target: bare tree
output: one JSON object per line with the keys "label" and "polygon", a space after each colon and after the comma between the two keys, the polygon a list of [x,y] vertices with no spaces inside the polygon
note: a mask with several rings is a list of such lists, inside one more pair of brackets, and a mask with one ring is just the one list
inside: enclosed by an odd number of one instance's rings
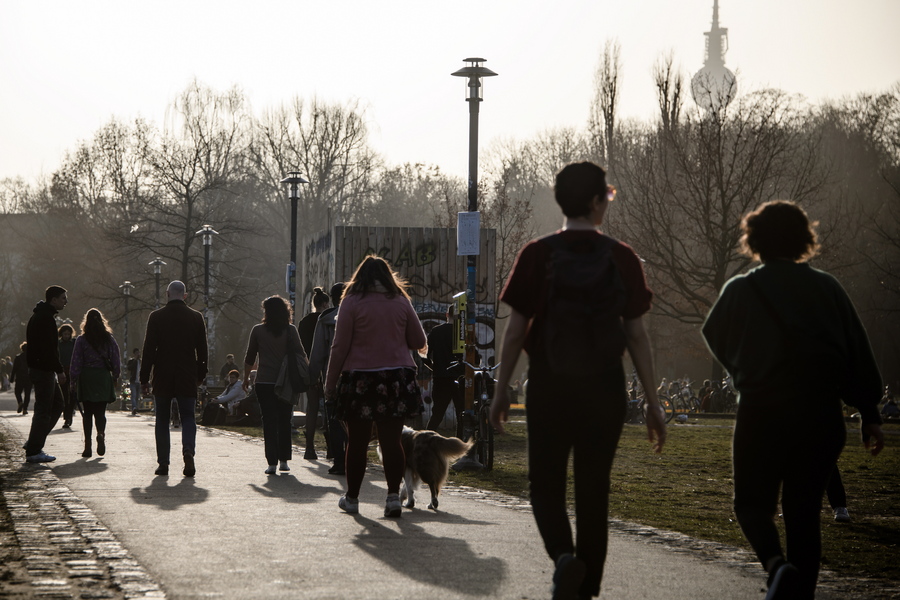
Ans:
{"label": "bare tree", "polygon": [[680,122],[684,99],[684,76],[679,67],[674,66],[674,52],[670,51],[660,56],[654,66],[652,73],[657,92],[657,99],[664,130],[668,131]]}
{"label": "bare tree", "polygon": [[594,78],[594,96],[592,100],[589,123],[589,130],[595,145],[595,152],[600,161],[613,170],[615,155],[615,139],[616,117],[622,73],[621,46],[618,40],[607,40],[600,58]]}
{"label": "bare tree", "polygon": [[[269,191],[267,197],[282,207],[285,190],[279,182],[289,171],[299,171],[309,184],[300,186],[299,225],[302,234],[311,234],[326,228],[330,216],[334,222],[350,225],[358,222],[374,195],[375,177],[381,161],[369,145],[367,125],[359,103],[330,104],[317,99],[307,101],[296,97],[290,107],[267,111],[257,123],[250,155],[262,189]],[[289,220],[289,213],[284,213],[282,221],[285,225]],[[284,225],[277,230],[288,231]]]}
{"label": "bare tree", "polygon": [[826,179],[818,162],[819,137],[804,126],[805,115],[791,98],[780,92],[770,90],[746,96],[726,111],[715,113],[692,113],[677,127],[668,130],[640,125],[620,136],[619,199],[613,203],[610,219],[612,229],[623,234],[644,260],[657,293],[655,305],[659,313],[686,323],[701,323],[726,280],[748,267],[749,260],[738,252],[741,216],[764,200],[786,198],[809,204]]}
{"label": "bare tree", "polygon": [[406,163],[399,166],[383,170],[380,174],[375,185],[375,195],[372,202],[367,207],[367,214],[364,219],[365,223],[376,226],[395,226],[428,227],[440,222],[440,226],[455,226],[456,210],[465,210],[466,196],[466,183],[461,178],[450,176],[440,171],[438,166]]}

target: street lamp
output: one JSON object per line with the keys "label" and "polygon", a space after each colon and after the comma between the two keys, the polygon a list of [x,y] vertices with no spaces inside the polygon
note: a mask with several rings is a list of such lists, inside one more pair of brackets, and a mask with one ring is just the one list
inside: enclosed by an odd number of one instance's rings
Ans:
{"label": "street lamp", "polygon": [[161,267],[167,264],[160,257],[156,257],[155,259],[148,264],[154,267],[155,281],[155,294],[156,300],[155,307],[158,309],[160,306],[160,283]]}
{"label": "street lamp", "polygon": [[295,308],[296,296],[296,247],[297,225],[297,205],[299,198],[298,185],[310,183],[301,177],[299,172],[289,172],[287,177],[281,180],[281,184],[289,184],[289,198],[291,202],[291,213],[290,226],[291,238],[290,261],[287,267],[287,284],[290,305],[293,313]]}
{"label": "street lamp", "polygon": [[123,292],[125,303],[124,337],[123,338],[123,352],[127,352],[128,344],[128,328],[129,308],[128,303],[133,287],[134,287],[130,281],[126,281],[121,285],[119,286]]}
{"label": "street lamp", "polygon": [[208,329],[209,325],[210,273],[210,252],[213,236],[219,234],[210,225],[206,224],[199,230],[195,233],[202,235],[202,241],[204,248],[205,263],[204,296],[205,306],[204,317]]}
{"label": "street lamp", "polygon": [[[478,209],[477,196],[478,168],[478,124],[479,106],[482,99],[482,81],[484,77],[499,75],[483,66],[484,58],[466,58],[467,66],[452,73],[452,76],[467,78],[467,92],[466,100],[469,105],[469,155],[468,178],[468,213],[477,213]],[[476,307],[475,296],[477,247],[474,253],[467,253],[467,287],[466,291],[468,308],[466,315],[466,361],[471,364],[475,364],[476,349],[475,326]],[[465,391],[465,413],[467,417],[472,411],[474,401],[473,370],[467,366],[466,371],[467,384]],[[453,468],[481,468],[481,464],[471,454],[458,461]],[[460,219],[457,228],[459,237],[463,224]],[[471,419],[467,419],[469,422],[467,428],[472,426]],[[472,223],[472,219],[466,219],[466,223]]]}

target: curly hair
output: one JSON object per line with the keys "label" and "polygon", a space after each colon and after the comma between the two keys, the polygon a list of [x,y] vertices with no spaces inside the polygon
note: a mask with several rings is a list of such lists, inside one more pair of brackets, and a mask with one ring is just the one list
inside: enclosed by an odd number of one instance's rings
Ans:
{"label": "curly hair", "polygon": [[777,200],[763,203],[755,210],[745,215],[742,220],[741,226],[743,233],[740,242],[742,252],[746,255],[764,262],[768,260],[779,259],[797,262],[804,262],[814,257],[819,248],[815,229],[819,222],[810,222],[806,213],[802,208],[792,201]]}
{"label": "curly hair", "polygon": [[91,345],[98,348],[101,348],[108,344],[112,336],[112,331],[107,321],[100,310],[92,307],[85,315],[80,326],[82,334]]}
{"label": "curly hair", "polygon": [[292,323],[292,315],[290,305],[284,298],[278,295],[274,295],[267,298],[262,302],[263,314],[262,322],[266,327],[269,332],[277,336]]}

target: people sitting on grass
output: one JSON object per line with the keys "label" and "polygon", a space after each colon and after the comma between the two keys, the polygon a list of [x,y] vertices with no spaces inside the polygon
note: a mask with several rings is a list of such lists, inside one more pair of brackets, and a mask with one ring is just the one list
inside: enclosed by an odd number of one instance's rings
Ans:
{"label": "people sitting on grass", "polygon": [[240,372],[236,369],[229,371],[228,378],[228,384],[222,393],[211,402],[223,404],[228,410],[228,415],[234,415],[237,404],[246,397],[246,395],[240,381]]}

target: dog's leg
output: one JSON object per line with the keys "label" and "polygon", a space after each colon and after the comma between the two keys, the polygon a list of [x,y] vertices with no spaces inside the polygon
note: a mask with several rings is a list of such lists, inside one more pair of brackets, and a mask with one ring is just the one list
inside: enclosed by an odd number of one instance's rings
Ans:
{"label": "dog's leg", "polygon": [[405,497],[407,500],[404,506],[410,509],[414,508],[415,504],[414,494],[415,480],[411,469],[407,468],[404,475],[404,483],[401,490],[401,502]]}
{"label": "dog's leg", "polygon": [[437,511],[439,503],[438,499],[439,489],[432,483],[428,483],[431,493],[431,502],[428,506],[428,510],[429,509]]}

